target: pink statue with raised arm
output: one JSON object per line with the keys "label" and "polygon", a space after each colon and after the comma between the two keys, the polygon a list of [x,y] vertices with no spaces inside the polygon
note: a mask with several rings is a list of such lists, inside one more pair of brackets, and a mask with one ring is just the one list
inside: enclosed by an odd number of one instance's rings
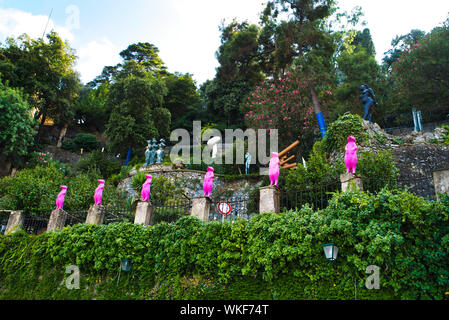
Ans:
{"label": "pink statue with raised arm", "polygon": [[63,210],[63,206],[67,189],[67,186],[61,186],[61,191],[58,195],[56,201],[56,209],[59,210]]}
{"label": "pink statue with raised arm", "polygon": [[103,180],[98,180],[99,184],[95,191],[94,197],[95,205],[97,205],[101,206],[102,197],[104,186],[105,181]]}
{"label": "pink statue with raised arm", "polygon": [[214,170],[214,168],[212,167],[208,167],[207,170],[207,172],[204,179],[203,186],[204,197],[209,197],[211,194],[213,186]]}
{"label": "pink statue with raised arm", "polygon": [[271,158],[269,164],[269,170],[270,186],[274,184],[277,186],[278,186],[279,171],[279,154],[275,152],[272,152],[271,154]]}
{"label": "pink statue with raised arm", "polygon": [[141,197],[143,202],[149,202],[150,189],[151,189],[152,176],[150,175],[145,175],[146,179],[145,183],[142,186]]}
{"label": "pink statue with raised arm", "polygon": [[351,172],[351,173],[355,174],[356,167],[357,163],[357,146],[355,143],[355,137],[349,135],[348,139],[348,143],[345,148],[345,164],[347,169],[347,173]]}

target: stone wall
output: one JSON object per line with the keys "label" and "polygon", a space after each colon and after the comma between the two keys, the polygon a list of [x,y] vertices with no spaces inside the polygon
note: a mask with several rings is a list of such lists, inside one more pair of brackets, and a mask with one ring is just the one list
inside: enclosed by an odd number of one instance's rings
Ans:
{"label": "stone wall", "polygon": [[[203,196],[203,180],[206,172],[191,170],[172,169],[174,168],[170,165],[152,165],[154,166],[144,167],[139,169],[139,172],[146,172],[150,174],[154,177],[158,177],[163,176],[172,180],[179,185],[183,186],[185,195],[192,199],[194,198]],[[224,197],[229,198],[233,197],[238,198],[246,197],[252,189],[260,187],[262,182],[263,177],[256,179],[252,178],[248,180],[243,174],[241,179],[236,179],[229,182],[218,175],[215,175],[214,182],[214,192]],[[138,197],[131,185],[133,177],[137,173],[136,169],[130,172],[130,176],[119,183],[118,187],[122,192],[126,192],[131,197]]]}

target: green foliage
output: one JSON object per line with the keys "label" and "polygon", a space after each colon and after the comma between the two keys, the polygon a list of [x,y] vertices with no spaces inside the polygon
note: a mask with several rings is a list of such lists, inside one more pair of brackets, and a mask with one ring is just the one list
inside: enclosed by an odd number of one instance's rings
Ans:
{"label": "green foliage", "polygon": [[102,133],[109,118],[110,110],[107,104],[107,100],[109,95],[110,84],[104,83],[95,88],[88,85],[81,89],[80,96],[74,107],[75,111],[75,118],[79,124],[89,127],[93,126]]}
{"label": "green foliage", "polygon": [[[87,174],[78,174],[73,177],[68,177],[54,164],[50,164],[44,167],[38,165],[34,168],[28,168],[20,171],[13,177],[7,177],[0,179],[0,192],[2,209],[13,210],[23,210],[27,213],[35,215],[41,215],[48,216],[55,207],[56,198],[61,189],[60,186],[64,185],[68,186],[66,197],[65,196],[64,210],[68,211],[75,210],[84,210],[89,208],[93,203],[94,190],[98,185],[97,181],[100,177],[98,171],[94,171]],[[115,203],[120,197],[116,189],[107,183],[104,190],[103,197],[104,203]]]}
{"label": "green foliage", "polygon": [[[150,195],[150,202],[154,204],[165,204],[170,201],[183,200],[187,199],[183,195],[182,189],[178,186],[170,179],[163,176],[158,177],[153,177],[152,179]],[[139,199],[143,184],[146,180],[146,172],[142,171],[134,176],[131,184],[132,188],[139,194]]]}
{"label": "green foliage", "polygon": [[15,39],[7,38],[4,45],[0,45],[0,72],[3,78],[8,81],[11,87],[22,88],[27,95],[29,104],[36,108],[35,119],[39,119],[42,126],[47,118],[51,117],[56,124],[72,122],[74,114],[74,106],[80,87],[80,81],[74,69],[76,58],[74,50],[65,42],[60,37],[56,32],[52,31],[45,38],[31,39],[28,35],[24,34]]}
{"label": "green foliage", "polygon": [[286,190],[312,190],[319,189],[322,187],[333,184],[339,180],[339,176],[344,170],[341,164],[333,165],[327,159],[327,154],[323,149],[324,141],[319,141],[314,144],[313,150],[306,162],[306,167],[299,163],[296,170],[289,170],[285,182]]}
{"label": "green foliage", "polygon": [[363,177],[362,179],[364,190],[372,192],[379,192],[382,188],[387,187],[391,189],[397,187],[397,180],[399,171],[395,165],[391,152],[388,150],[382,150],[374,152],[362,152],[358,157],[357,170],[357,174]]}
{"label": "green foliage", "polygon": [[98,170],[103,179],[106,179],[110,177],[114,174],[120,173],[120,165],[117,161],[108,159],[104,153],[97,150],[95,150],[86,157],[81,158],[78,162],[76,166],[76,171],[86,173]]}
{"label": "green foliage", "polygon": [[100,144],[95,135],[86,133],[78,133],[75,137],[73,141],[78,150],[82,148],[84,152],[89,152],[99,148]]}
{"label": "green foliage", "polygon": [[363,128],[363,119],[357,115],[348,114],[346,115],[340,116],[337,120],[330,124],[328,130],[327,130],[325,139],[323,141],[323,149],[327,152],[338,151],[342,151],[347,143],[347,138],[350,136],[355,136],[357,145],[362,145],[366,143],[368,137],[366,132]]}
{"label": "green foliage", "polygon": [[23,95],[22,91],[17,89],[13,89],[3,85],[0,77],[0,154],[13,162],[14,166],[20,164],[28,153],[28,149],[34,144],[34,136],[36,133],[35,129],[37,122],[33,119],[29,105]]}
{"label": "green foliage", "polygon": [[170,127],[169,123],[154,125],[160,120],[155,117],[158,115],[164,116],[164,121],[170,121],[167,113],[161,110],[164,96],[167,94],[167,90],[163,82],[159,79],[148,76],[143,78],[131,76],[118,81],[111,86],[109,98],[109,103],[112,109],[110,118],[106,128],[106,134],[110,140],[110,149],[115,152],[125,154],[129,148],[135,149],[142,146],[146,145],[148,137],[158,137],[167,133],[164,130]]}
{"label": "green foliage", "polygon": [[449,145],[449,125],[443,125],[440,127],[446,130],[443,134],[443,142],[441,143],[448,145]]}
{"label": "green foliage", "polygon": [[[449,232],[447,199],[440,203],[426,200],[405,192],[391,192],[384,189],[376,195],[359,192],[336,193],[327,209],[315,212],[306,207],[296,212],[291,211],[279,215],[271,213],[259,214],[249,221],[243,220],[222,223],[212,222],[205,224],[193,217],[182,218],[175,224],[162,223],[149,227],[128,223],[118,223],[107,225],[90,225],[82,224],[38,236],[27,235],[20,231],[8,236],[0,236],[0,299],[9,299],[259,299],[444,299],[449,285],[448,239]],[[81,270],[81,290],[65,290],[65,266],[76,264]],[[370,264],[380,267],[380,290],[365,289],[366,269]],[[338,259],[332,264],[323,256],[322,243],[335,242],[339,248]],[[125,258],[130,259],[133,268],[130,274],[122,273],[118,280],[119,262]]]}
{"label": "green foliage", "polygon": [[117,186],[120,181],[128,177],[130,172],[132,168],[132,166],[122,166],[120,169],[120,173],[111,175],[109,179],[108,180],[112,185]]}
{"label": "green foliage", "polygon": [[393,65],[392,75],[398,85],[397,95],[404,95],[412,106],[422,108],[423,112],[423,118],[426,119],[427,115],[437,111],[439,107],[446,106],[449,98],[449,77],[447,76],[449,72],[449,22],[444,25],[435,28],[414,44],[409,46],[401,55],[398,60]]}
{"label": "green foliage", "polygon": [[57,160],[54,160],[54,155],[48,152],[44,153],[45,152],[33,152],[30,156],[30,158],[27,165],[28,168],[33,168],[37,166],[41,166],[44,167],[49,165],[53,165],[54,166],[65,175],[70,175],[72,171],[71,165],[68,163],[64,163]]}
{"label": "green foliage", "polygon": [[[374,91],[377,97],[381,97],[384,90],[384,82],[382,77],[380,68],[374,56],[370,54],[364,49],[359,48],[353,52],[344,51],[338,58],[338,69],[341,73],[340,79],[343,83],[335,89],[335,95],[338,105],[337,111],[343,113],[348,111],[354,114],[363,114],[363,105],[359,97],[360,93],[360,86],[363,84],[368,84]],[[372,110],[378,112],[378,108],[376,107]],[[382,101],[378,102],[382,105]]]}

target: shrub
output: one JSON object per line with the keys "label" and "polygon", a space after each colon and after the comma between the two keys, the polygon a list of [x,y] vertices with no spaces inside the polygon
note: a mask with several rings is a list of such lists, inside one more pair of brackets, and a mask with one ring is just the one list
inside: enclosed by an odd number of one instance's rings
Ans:
{"label": "shrub", "polygon": [[373,192],[377,192],[386,186],[391,189],[397,187],[398,170],[393,159],[392,153],[388,150],[380,150],[375,152],[362,152],[359,156],[357,167],[357,174],[362,176],[362,179],[364,190]]}
{"label": "shrub", "polygon": [[[206,224],[193,217],[182,218],[175,224],[163,223],[149,227],[128,223],[116,223],[108,225],[93,225],[81,224],[66,228],[61,231],[37,236],[28,235],[20,231],[8,236],[0,236],[0,299],[228,299],[232,300],[247,299],[446,299],[445,293],[449,285],[449,208],[446,203],[427,201],[406,192],[384,190],[375,195],[359,192],[336,193],[327,209],[315,212],[308,207],[280,214],[266,213],[257,215],[249,221],[238,220],[221,223],[213,222]],[[68,290],[61,284],[66,277],[65,267],[73,264],[80,268],[81,276],[80,290]],[[374,264],[380,268],[380,290],[369,290],[365,288],[366,267]],[[339,248],[338,259],[331,264],[323,256],[322,243],[334,242]],[[130,259],[132,264],[132,274],[122,273],[119,281],[117,275],[120,260],[125,258]]]}
{"label": "shrub", "polygon": [[[170,200],[184,200],[186,199],[183,195],[182,189],[178,186],[171,180],[163,176],[158,177],[153,177],[152,180],[150,194],[150,201],[154,204],[164,204]],[[133,189],[138,193],[139,199],[143,184],[146,180],[146,172],[140,172],[134,176],[131,184]]]}
{"label": "shrub", "polygon": [[363,127],[363,119],[358,115],[347,114],[347,115],[340,116],[337,120],[330,124],[325,137],[323,141],[323,147],[324,151],[331,153],[332,151],[343,150],[347,142],[348,136],[355,136],[357,144],[363,145],[367,142],[368,136]]}
{"label": "shrub", "polygon": [[89,152],[91,151],[99,148],[100,144],[95,135],[91,134],[82,133],[78,133],[74,139],[73,141],[76,146],[78,150],[82,148],[84,152]]}
{"label": "shrub", "polygon": [[[49,215],[55,208],[56,197],[60,191],[60,186],[64,184],[68,186],[64,207],[65,211],[88,209],[93,202],[93,197],[95,189],[98,185],[99,173],[95,171],[88,173],[79,174],[73,177],[66,177],[55,165],[51,164],[45,167],[39,166],[19,171],[14,177],[7,177],[0,180],[1,209],[14,210],[23,210],[28,213],[35,215]],[[103,195],[104,203],[110,203],[118,200],[120,196],[113,186],[106,184]]]}
{"label": "shrub", "polygon": [[92,171],[96,169],[99,171],[101,176],[106,179],[120,171],[120,165],[117,161],[108,159],[105,154],[97,150],[95,150],[86,157],[81,158],[78,162],[76,166],[76,171],[86,173]]}

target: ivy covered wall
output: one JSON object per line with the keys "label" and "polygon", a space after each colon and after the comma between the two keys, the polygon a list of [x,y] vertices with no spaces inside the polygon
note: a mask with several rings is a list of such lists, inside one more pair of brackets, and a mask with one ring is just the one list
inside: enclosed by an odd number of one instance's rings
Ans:
{"label": "ivy covered wall", "polygon": [[[242,220],[221,223],[213,222],[205,224],[193,217],[186,217],[171,225],[164,223],[149,227],[125,223],[98,226],[82,224],[37,236],[29,235],[22,232],[0,237],[0,299],[413,299],[449,299],[449,200],[445,196],[442,202],[427,201],[405,192],[383,190],[375,195],[359,192],[336,193],[326,210],[315,212],[306,206],[297,212],[287,212],[279,215],[271,213],[261,214],[248,221]],[[380,290],[369,290],[364,286],[368,275],[365,268],[370,265],[377,265],[380,271]],[[80,269],[80,289],[67,289],[66,284],[71,274],[66,272],[66,266],[75,265]],[[339,257],[332,264],[324,257],[322,245],[330,241],[339,246]],[[125,258],[131,261],[132,267],[130,272],[120,271],[120,261]]]}

